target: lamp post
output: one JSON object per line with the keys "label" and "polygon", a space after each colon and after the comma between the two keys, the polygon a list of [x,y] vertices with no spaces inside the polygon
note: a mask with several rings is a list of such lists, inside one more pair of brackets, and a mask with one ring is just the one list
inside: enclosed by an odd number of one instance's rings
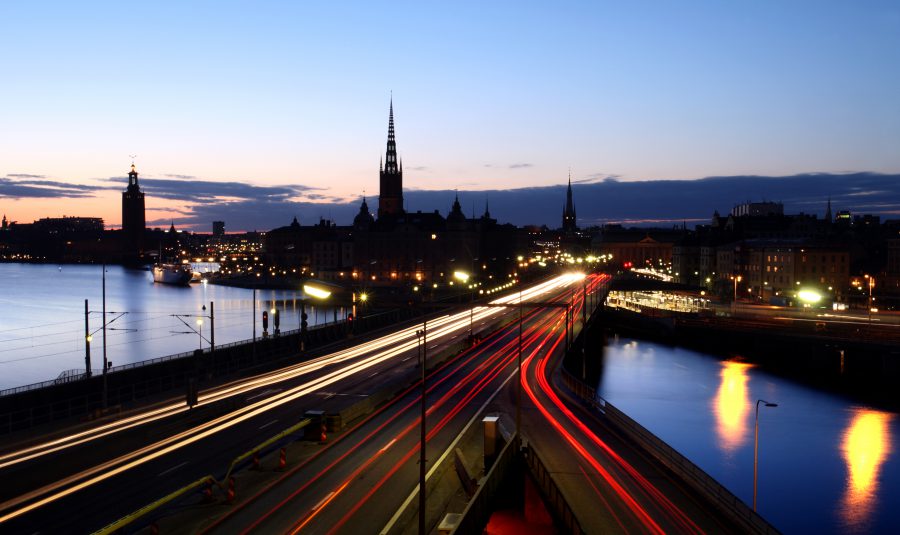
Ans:
{"label": "lamp post", "polygon": [[[454,271],[453,277],[461,283],[465,284],[470,280],[470,275],[463,271]],[[471,293],[470,314],[470,318],[469,339],[471,343],[473,332],[473,312],[474,292]]]}
{"label": "lamp post", "polygon": [[88,299],[85,299],[85,305],[84,309],[85,319],[85,354],[86,378],[90,378],[92,373],[91,367],[90,348],[91,337],[89,327],[89,314]]}
{"label": "lamp post", "polygon": [[521,413],[522,391],[522,326],[523,316],[522,287],[520,286],[518,305],[519,311],[518,347],[517,356],[517,371],[516,408],[516,436],[521,438]]}
{"label": "lamp post", "polygon": [[757,488],[758,460],[759,414],[759,409],[760,403],[763,403],[765,407],[777,407],[778,403],[771,403],[761,399],[758,399],[756,403],[754,439],[754,461],[753,484],[753,507],[754,513],[757,509]]}
{"label": "lamp post", "polygon": [[735,275],[730,278],[732,278],[734,287],[733,291],[732,312],[734,312],[736,308],[737,298],[737,290],[738,284],[742,279],[742,275]]}
{"label": "lamp post", "polygon": [[868,305],[867,309],[868,319],[868,323],[871,324],[872,320],[873,296],[873,290],[875,286],[875,277],[867,274],[863,277],[868,280],[868,287],[869,291],[868,296]]}
{"label": "lamp post", "polygon": [[[307,321],[308,317],[306,313],[306,303],[309,296],[322,300],[326,299],[332,295],[331,291],[311,283],[305,283],[302,287],[304,296],[301,300],[300,329],[300,345],[301,351],[305,350],[305,343],[308,324]],[[318,309],[317,311],[317,319],[318,317]]]}
{"label": "lamp post", "polygon": [[427,344],[427,321],[423,323],[423,330],[417,330],[416,333],[421,361],[421,406],[420,439],[419,480],[419,535],[425,535],[426,531],[426,465],[427,461],[426,454],[426,370]]}
{"label": "lamp post", "polygon": [[102,378],[102,407],[106,410],[108,402],[108,394],[107,371],[108,366],[107,353],[107,348],[106,327],[107,323],[106,318],[106,289],[105,278],[106,269],[105,262],[102,266],[102,346],[103,361]]}

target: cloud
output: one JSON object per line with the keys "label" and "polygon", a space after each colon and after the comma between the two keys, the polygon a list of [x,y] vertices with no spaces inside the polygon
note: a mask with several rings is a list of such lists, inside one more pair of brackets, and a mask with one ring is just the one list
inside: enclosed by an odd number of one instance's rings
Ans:
{"label": "cloud", "polygon": [[[579,225],[583,226],[611,222],[633,225],[664,225],[708,221],[714,211],[727,215],[736,204],[748,201],[770,200],[783,202],[786,214],[803,212],[823,215],[829,195],[832,200],[832,209],[894,217],[900,208],[900,174],[882,174],[860,172],[845,174],[810,173],[790,176],[721,176],[690,180],[680,179],[640,181],[636,180],[620,181],[613,175],[597,174],[603,181],[580,185],[574,192]],[[489,195],[491,213],[498,221],[516,224],[545,224],[552,228],[561,226],[560,215],[565,199],[566,185],[473,192],[459,191],[460,201],[469,215],[473,200],[478,212],[483,211],[484,195]],[[431,211],[438,208],[445,216],[453,200],[454,191],[405,191],[405,199],[411,208]],[[878,190],[877,199],[870,195],[857,194]]]}
{"label": "cloud", "polygon": [[425,166],[417,166],[413,167],[406,167],[406,170],[419,171],[426,171],[430,169],[429,167]]}
{"label": "cloud", "polygon": [[[44,178],[40,175],[32,175],[18,174],[0,178],[0,198],[20,199],[31,198],[79,198],[92,197],[93,193],[107,188],[103,186],[95,186],[48,180],[22,180],[17,177]],[[17,178],[8,178],[13,176]]]}
{"label": "cloud", "polygon": [[[157,178],[141,178],[140,184],[146,195],[166,199],[199,204],[217,204],[234,201],[251,200],[273,202],[282,202],[323,189],[303,185],[261,186],[242,182],[226,181],[187,181],[175,179]],[[112,177],[105,180],[120,183],[128,182],[126,178],[120,177]]]}
{"label": "cloud", "polygon": [[43,175],[27,174],[7,174],[6,176],[10,178],[27,179],[42,179],[47,177]]}
{"label": "cloud", "polygon": [[607,181],[616,182],[623,176],[618,174],[612,174],[599,172],[588,174],[585,179],[574,180],[572,184],[586,184]]}
{"label": "cloud", "polygon": [[175,174],[164,174],[163,176],[165,177],[179,179],[187,180],[196,179],[197,177],[191,175]]}
{"label": "cloud", "polygon": [[533,167],[533,165],[529,163],[513,163],[515,164],[511,164],[507,167],[510,169],[515,169],[528,168]]}

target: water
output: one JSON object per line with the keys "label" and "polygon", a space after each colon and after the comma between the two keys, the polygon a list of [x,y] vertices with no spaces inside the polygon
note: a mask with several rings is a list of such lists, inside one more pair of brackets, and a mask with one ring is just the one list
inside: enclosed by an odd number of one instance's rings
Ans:
{"label": "water", "polygon": [[[85,369],[84,316],[84,300],[89,299],[92,369],[102,369],[102,313],[102,268],[95,265],[66,265],[0,264],[0,390],[56,378],[64,370]],[[253,332],[253,290],[200,283],[185,287],[154,284],[150,271],[127,269],[121,266],[106,266],[106,310],[126,313],[107,327],[107,358],[116,366],[200,348],[201,336],[209,338],[209,317],[209,303],[214,302],[216,345],[252,338]],[[261,310],[277,307],[281,318],[281,330],[298,329],[302,291],[276,290],[257,290],[257,337],[262,333]],[[307,306],[309,326],[334,320],[334,308]],[[190,328],[172,315],[183,315]],[[343,319],[345,311],[339,307],[337,319]],[[110,320],[119,314],[108,314]],[[270,332],[273,327],[270,313]]]}
{"label": "water", "polygon": [[900,510],[894,505],[900,493],[900,467],[895,450],[900,434],[900,421],[896,413],[860,406],[843,398],[791,382],[746,363],[722,360],[697,352],[640,341],[623,339],[612,340],[606,349],[604,369],[598,393],[660,437],[750,505],[753,501],[753,461],[755,408],[759,398],[779,405],[775,407],[759,406],[758,511],[784,533],[897,533],[900,529]]}

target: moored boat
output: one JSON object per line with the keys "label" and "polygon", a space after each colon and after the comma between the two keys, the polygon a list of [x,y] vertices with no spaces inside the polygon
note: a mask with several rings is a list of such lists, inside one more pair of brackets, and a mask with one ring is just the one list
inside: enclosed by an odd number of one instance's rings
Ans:
{"label": "moored boat", "polygon": [[187,286],[190,282],[192,277],[192,270],[189,264],[158,263],[153,266],[153,278],[155,283]]}

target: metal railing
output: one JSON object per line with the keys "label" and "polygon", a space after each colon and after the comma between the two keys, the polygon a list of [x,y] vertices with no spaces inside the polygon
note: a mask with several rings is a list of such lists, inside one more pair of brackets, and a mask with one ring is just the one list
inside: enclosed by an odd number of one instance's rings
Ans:
{"label": "metal railing", "polygon": [[[136,368],[153,365],[163,362],[185,358],[193,357],[197,350],[193,350],[117,366],[110,367],[107,373],[114,373]],[[67,378],[63,380],[59,377],[41,382],[0,390],[0,397],[11,395],[27,391],[58,385],[62,383],[85,378],[83,371],[80,376],[72,379]],[[214,347],[217,351],[229,348],[254,343],[253,338],[222,344],[218,344]],[[333,326],[335,322],[314,325],[307,333]],[[299,328],[281,332],[280,336],[285,337],[301,333]],[[378,317],[391,312],[383,312],[359,319],[364,320]],[[203,354],[209,354],[211,351],[209,347],[202,349]],[[93,370],[93,376],[102,374],[102,370]],[[336,323],[346,323],[346,320],[340,320]],[[262,341],[263,337],[257,337],[256,341]]]}

